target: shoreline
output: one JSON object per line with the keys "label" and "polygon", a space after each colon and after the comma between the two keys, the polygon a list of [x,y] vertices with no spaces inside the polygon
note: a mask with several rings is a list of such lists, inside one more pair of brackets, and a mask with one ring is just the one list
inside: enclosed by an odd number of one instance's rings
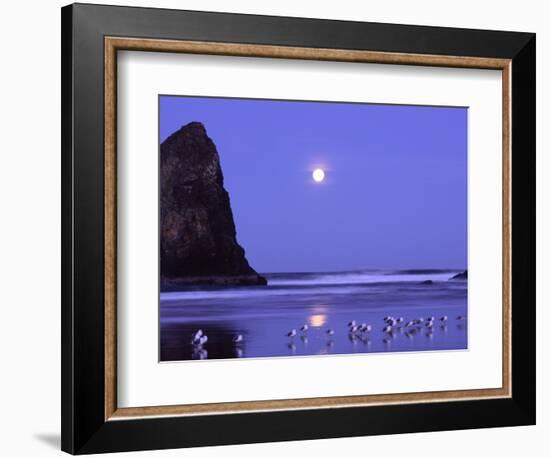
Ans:
{"label": "shoreline", "polygon": [[250,275],[224,276],[219,275],[211,276],[200,276],[173,278],[161,277],[160,282],[160,288],[161,292],[170,292],[179,291],[179,288],[183,287],[204,286],[220,287],[235,286],[267,286],[268,282],[264,276],[257,274],[252,274]]}

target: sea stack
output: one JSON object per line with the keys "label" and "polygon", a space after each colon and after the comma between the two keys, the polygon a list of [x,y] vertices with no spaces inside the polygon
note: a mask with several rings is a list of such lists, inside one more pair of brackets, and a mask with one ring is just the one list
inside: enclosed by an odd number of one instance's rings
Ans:
{"label": "sea stack", "polygon": [[468,271],[466,270],[464,271],[459,273],[450,278],[450,280],[467,280],[468,278]]}
{"label": "sea stack", "polygon": [[162,142],[160,149],[160,228],[161,290],[175,290],[192,285],[267,285],[266,279],[260,275],[249,265],[243,248],[237,243],[235,226],[228,193],[225,189],[219,156],[215,144],[207,135],[205,127],[200,122],[192,122],[179,129]]}

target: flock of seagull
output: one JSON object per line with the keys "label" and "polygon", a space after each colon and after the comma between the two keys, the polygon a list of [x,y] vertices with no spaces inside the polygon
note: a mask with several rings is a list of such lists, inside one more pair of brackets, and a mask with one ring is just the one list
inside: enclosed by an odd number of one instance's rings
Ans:
{"label": "flock of seagull", "polygon": [[[203,347],[208,341],[208,337],[202,329],[197,329],[191,336],[192,353],[193,359],[199,359],[201,360],[208,359],[208,351]],[[243,350],[240,346],[244,339],[242,334],[237,334],[232,337],[232,341],[235,346],[235,351],[239,358],[242,357]]]}
{"label": "flock of seagull", "polygon": [[[445,326],[449,320],[448,316],[444,315],[437,319],[433,316],[425,318],[422,317],[413,319],[406,322],[403,317],[396,318],[392,316],[387,316],[383,318],[384,325],[381,331],[387,335],[392,335],[395,331],[404,329],[413,333],[424,327],[430,331],[439,320],[441,326]],[[371,325],[366,323],[357,324],[356,320],[352,320],[347,325],[348,335],[351,337],[368,335],[373,329]],[[297,329],[292,329],[285,335],[291,339],[298,335]],[[309,327],[306,323],[299,328],[302,335],[306,335]],[[325,333],[329,338],[335,335],[335,329],[326,329]],[[466,319],[463,315],[458,315],[456,318],[457,321],[462,321]]]}
{"label": "flock of seagull", "polygon": [[[421,317],[406,321],[401,317],[387,316],[383,318],[384,327],[380,330],[387,336],[391,338],[396,331],[405,330],[405,334],[411,336],[418,332],[424,327],[430,333],[438,321],[442,327],[446,326],[449,319],[445,314],[437,319],[433,316],[425,318]],[[374,328],[369,324],[365,323],[358,324],[355,320],[351,320],[347,325],[348,336],[352,339],[359,337],[367,337]],[[191,335],[191,341],[194,351],[199,352],[204,352],[203,347],[208,341],[208,337],[201,328]],[[244,340],[243,334],[235,334],[232,338],[233,343],[237,348]],[[302,337],[307,336],[309,328],[307,323],[298,328]],[[285,335],[291,340],[298,335],[297,329],[292,329]],[[326,337],[331,337],[335,335],[335,330],[330,328],[325,331]],[[457,315],[456,321],[464,321],[466,318],[462,315]]]}
{"label": "flock of seagull", "polygon": [[[204,346],[208,341],[208,337],[201,328],[199,329],[191,335],[191,343],[195,348],[199,348]],[[242,334],[237,334],[232,337],[232,343],[237,344],[242,343],[244,339]]]}

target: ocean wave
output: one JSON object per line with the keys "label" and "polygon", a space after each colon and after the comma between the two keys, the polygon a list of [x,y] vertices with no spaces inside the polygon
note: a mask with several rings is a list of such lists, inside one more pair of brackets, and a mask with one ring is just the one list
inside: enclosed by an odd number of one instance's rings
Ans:
{"label": "ocean wave", "polygon": [[439,272],[435,274],[420,273],[398,274],[380,271],[370,272],[316,273],[264,274],[268,280],[268,287],[229,288],[208,290],[193,290],[161,293],[161,301],[168,302],[186,300],[230,299],[277,296],[351,295],[356,294],[375,294],[386,291],[390,284],[405,287],[417,285],[427,280],[433,281],[436,288],[438,284],[447,287],[457,287],[461,284],[457,282],[448,282],[449,278],[458,271]]}
{"label": "ocean wave", "polygon": [[418,283],[429,280],[436,282],[449,280],[457,271],[420,271],[417,273],[412,273],[414,271],[407,271],[411,273],[376,272],[353,272],[318,274],[295,274],[281,275],[277,274],[273,275],[267,274],[268,284],[272,286],[300,285],[304,286],[323,285],[362,284],[385,283],[410,282],[414,282]]}
{"label": "ocean wave", "polygon": [[262,288],[248,288],[232,289],[191,291],[171,292],[165,292],[160,294],[162,302],[195,299],[222,299],[262,297],[275,296],[313,296],[317,294],[334,295],[348,295],[365,291],[360,288],[347,288],[343,287],[333,288],[322,287],[314,288],[310,287],[302,288],[284,288],[286,287],[276,288],[264,287]]}

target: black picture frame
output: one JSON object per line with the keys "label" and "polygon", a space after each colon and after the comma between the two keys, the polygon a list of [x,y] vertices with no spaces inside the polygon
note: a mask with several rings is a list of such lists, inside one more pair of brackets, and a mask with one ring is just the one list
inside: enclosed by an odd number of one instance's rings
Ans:
{"label": "black picture frame", "polygon": [[[75,454],[342,437],[535,424],[536,317],[535,312],[535,106],[535,34],[526,33],[278,17],[80,4],[62,7],[62,387],[62,450]],[[357,50],[449,56],[462,56],[511,59],[512,109],[512,184],[511,191],[512,219],[512,397],[504,399],[474,400],[228,414],[164,417],[105,421],[104,224],[104,36],[111,36]]]}

